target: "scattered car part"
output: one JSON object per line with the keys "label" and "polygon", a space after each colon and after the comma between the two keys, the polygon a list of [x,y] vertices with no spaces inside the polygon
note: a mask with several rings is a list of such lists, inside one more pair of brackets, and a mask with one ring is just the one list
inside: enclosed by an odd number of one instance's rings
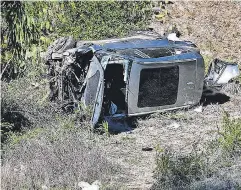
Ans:
{"label": "scattered car part", "polygon": [[142,151],[152,151],[154,149],[150,147],[144,147],[143,146]]}
{"label": "scattered car part", "polygon": [[234,63],[229,63],[222,61],[218,59],[215,59],[210,65],[207,75],[205,79],[206,85],[210,85],[212,86],[217,85],[221,85],[226,84],[232,79],[239,76],[240,73],[239,72],[238,65]]}

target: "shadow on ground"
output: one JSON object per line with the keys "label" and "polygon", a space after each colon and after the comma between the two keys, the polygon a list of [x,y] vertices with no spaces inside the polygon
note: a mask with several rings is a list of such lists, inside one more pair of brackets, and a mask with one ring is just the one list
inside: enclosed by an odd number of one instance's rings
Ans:
{"label": "shadow on ground", "polygon": [[[137,126],[137,120],[141,118],[142,120],[148,119],[148,117],[152,114],[146,114],[148,115],[138,116],[140,117],[122,118],[116,119],[109,117],[108,118],[106,117],[105,119],[108,123],[110,133],[115,134],[117,134],[123,132],[129,132],[136,128]],[[200,102],[201,105],[206,106],[212,104],[223,104],[229,101],[230,101],[230,97],[225,94],[219,92],[215,92],[210,90],[211,91],[205,91],[205,92],[202,96]]]}
{"label": "shadow on ground", "polygon": [[230,99],[230,97],[225,94],[221,93],[211,93],[209,94],[203,94],[201,98],[200,103],[204,106],[206,106],[212,104],[223,104],[229,101]]}
{"label": "shadow on ground", "polygon": [[30,122],[22,113],[18,112],[13,112],[10,111],[2,113],[1,120],[1,132],[2,130],[1,137],[1,142],[4,143],[7,138],[8,131],[9,132],[20,132],[24,126],[30,126],[31,123]]}

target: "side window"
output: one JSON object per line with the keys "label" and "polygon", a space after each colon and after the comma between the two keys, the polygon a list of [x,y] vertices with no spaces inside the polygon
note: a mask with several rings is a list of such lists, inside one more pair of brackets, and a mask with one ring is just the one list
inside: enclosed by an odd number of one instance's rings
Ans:
{"label": "side window", "polygon": [[179,80],[179,67],[177,66],[172,66],[172,67],[150,68],[146,69],[142,69],[140,73],[139,93],[138,96],[138,104],[137,104],[139,108],[146,107],[154,107],[166,105],[172,105],[176,103],[177,99]]}

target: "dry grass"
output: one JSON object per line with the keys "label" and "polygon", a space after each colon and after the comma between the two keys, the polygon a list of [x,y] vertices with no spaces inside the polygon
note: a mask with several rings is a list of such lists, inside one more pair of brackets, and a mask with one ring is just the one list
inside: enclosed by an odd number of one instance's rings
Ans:
{"label": "dry grass", "polygon": [[201,50],[202,55],[208,60],[209,60],[215,57],[231,61],[237,61],[240,65],[241,55],[241,40],[241,21],[240,17],[241,13],[241,5],[240,1],[175,1],[173,4],[167,5],[168,15],[170,15],[164,19],[164,24],[156,24],[155,30],[163,34],[163,30],[167,30],[175,26],[177,27],[181,34],[181,39],[189,40],[197,44],[197,45]]}
{"label": "dry grass", "polygon": [[41,127],[43,120],[46,126],[53,121],[53,115],[60,113],[51,106],[48,100],[48,87],[44,81],[37,81],[45,84],[37,86],[39,87],[33,86],[36,82],[26,77],[21,79],[13,81],[9,83],[1,82],[1,125],[2,129],[1,140],[3,143],[7,138],[8,132],[20,132],[26,129],[29,129],[35,127]]}
{"label": "dry grass", "polygon": [[207,2],[203,1],[199,1],[197,2],[178,2],[174,4],[173,8],[170,12],[171,16],[170,22],[174,24],[175,23],[182,34],[184,38],[187,38],[195,42],[203,51],[202,53],[209,54],[215,57],[218,57],[222,59],[226,59],[240,62],[241,58],[241,49],[240,45],[241,33],[241,21],[240,17],[241,11],[241,3],[237,1],[211,1]]}
{"label": "dry grass", "polygon": [[106,153],[102,144],[109,140],[90,131],[90,127],[89,123],[84,121],[80,122],[79,113],[64,115],[58,108],[51,105],[45,97],[46,92],[44,86],[37,88],[31,85],[32,81],[22,78],[17,81],[13,81],[9,84],[2,87],[2,105],[1,109],[2,113],[2,148],[3,152],[2,156],[1,179],[1,189],[41,189],[45,188],[56,189],[79,189],[78,182],[83,181],[91,183],[97,180],[101,181],[103,188],[108,189],[114,189],[118,186],[111,177],[122,171],[116,164],[106,158]]}
{"label": "dry grass", "polygon": [[241,152],[241,118],[237,119],[230,119],[227,113],[224,117],[222,126],[218,134],[218,138],[206,143],[203,150],[201,150],[196,147],[188,154],[181,154],[181,152],[172,152],[167,150],[163,151],[157,151],[157,157],[156,162],[157,164],[155,177],[156,181],[152,187],[152,189],[237,189],[241,187],[241,162],[240,158]]}
{"label": "dry grass", "polygon": [[2,189],[41,189],[45,187],[53,189],[78,189],[78,183],[81,181],[86,181],[91,183],[98,179],[101,181],[104,186],[111,184],[111,176],[117,172],[118,167],[108,161],[102,148],[98,146],[98,139],[84,130],[80,130],[80,126],[75,127],[68,123],[61,126],[61,124],[57,127],[52,129],[47,127],[41,130],[37,128],[28,133],[26,133],[20,137],[11,137],[11,143],[7,149],[3,157],[2,174]]}
{"label": "dry grass", "polygon": [[[151,189],[239,189],[241,185],[240,143],[240,126],[241,126],[240,119],[235,122],[230,121],[221,124],[223,112],[228,110],[232,118],[240,118],[241,109],[240,102],[241,85],[238,82],[229,84],[223,87],[222,92],[230,95],[230,100],[224,104],[219,102],[211,102],[207,104],[201,114],[194,114],[188,110],[188,114],[184,114],[184,119],[178,117],[176,121],[180,126],[169,139],[169,145],[163,136],[160,141],[166,151],[158,152],[156,159],[157,168],[156,169],[156,181]],[[164,23],[161,27],[156,26],[156,30],[162,32],[163,28],[167,31],[175,25],[181,34],[181,39],[188,40],[195,42],[200,49],[205,61],[206,69],[213,58],[218,58],[229,61],[236,62],[241,66],[241,40],[241,16],[241,3],[238,1],[197,1],[193,2],[187,1],[177,1],[167,6],[169,16],[165,18]],[[159,117],[155,117],[152,122],[156,125],[160,125]],[[238,152],[228,150],[223,147],[231,147],[234,151],[234,147],[240,147]],[[217,132],[219,130],[226,131],[225,135],[220,137]],[[170,121],[166,121],[165,116],[163,121],[165,125],[169,125]],[[141,121],[142,125],[149,125],[145,121]],[[211,99],[218,100],[215,96]],[[179,148],[182,144],[185,148]],[[223,104],[218,106],[216,103]],[[189,149],[184,146],[188,145]],[[187,133],[186,127],[189,131]]]}
{"label": "dry grass", "polygon": [[[88,123],[80,123],[77,115],[64,115],[58,111],[54,105],[50,104],[46,98],[48,91],[45,85],[36,85],[27,79],[10,83],[2,89],[2,105],[1,110],[4,121],[9,131],[17,129],[22,134],[5,132],[2,160],[2,189],[39,189],[43,188],[58,189],[78,189],[77,182],[84,181],[91,183],[96,180],[100,180],[104,189],[120,189],[120,187],[127,189],[176,189],[179,185],[186,189],[211,189],[235,187],[241,178],[240,169],[240,157],[222,157],[222,151],[213,151],[206,149],[205,144],[218,138],[217,131],[222,125],[223,110],[229,113],[233,119],[241,116],[240,85],[226,86],[223,90],[229,93],[230,101],[219,103],[209,103],[204,106],[202,113],[193,112],[193,109],[161,114],[156,114],[137,120],[137,128],[130,133],[123,133],[109,137],[91,133],[88,129]],[[216,57],[240,62],[240,26],[240,2],[219,2],[215,1],[205,2],[184,2],[176,1],[168,6],[169,17],[164,22],[168,25],[176,25],[182,34],[181,38],[193,41],[201,48],[201,52],[207,62]],[[161,162],[170,164],[166,172],[157,173],[156,178],[153,177],[153,172]],[[154,151],[141,151],[146,147],[151,147]],[[212,160],[208,163],[214,165],[206,165],[207,158]],[[164,184],[159,182],[160,178],[166,180]],[[163,150],[168,150],[162,158]],[[208,171],[209,166],[214,170]],[[205,149],[207,153],[201,154]],[[212,176],[208,176],[211,172]]]}
{"label": "dry grass", "polygon": [[[144,118],[139,118],[137,121],[137,127],[132,132],[122,133],[110,137],[109,143],[104,147],[108,153],[108,158],[118,163],[124,171],[129,172],[129,180],[125,182],[128,188],[126,189],[148,189],[152,188],[159,189],[152,185],[160,178],[153,175],[153,171],[155,171],[157,166],[157,160],[162,152],[166,150],[171,160],[172,165],[172,169],[169,170],[170,174],[170,179],[173,174],[174,170],[181,170],[182,167],[187,167],[183,172],[187,174],[187,178],[192,180],[194,175],[188,171],[194,163],[198,166],[199,163],[193,162],[198,160],[198,156],[193,160],[196,153],[206,152],[206,144],[211,141],[215,141],[218,137],[218,130],[220,130],[222,126],[222,121],[224,110],[231,114],[231,118],[236,118],[240,117],[241,109],[240,98],[237,96],[230,96],[230,100],[219,104],[218,103],[209,103],[203,106],[203,112],[199,113],[195,112],[193,108],[186,110],[181,110],[163,113],[157,113]],[[239,170],[240,166],[240,159],[235,161],[231,159],[232,163],[228,161],[232,166],[223,170],[218,169],[221,173],[225,173],[222,179],[228,181],[228,177],[234,177],[236,174],[236,179],[241,179],[241,174]],[[211,179],[205,178],[206,174],[200,175],[204,181],[199,180],[200,184],[208,185]],[[214,152],[210,153],[214,160],[222,154],[214,149]],[[152,151],[143,151],[142,148],[152,148]],[[190,161],[189,164],[184,162],[182,158]],[[204,162],[206,159],[205,155],[201,158]],[[214,169],[220,165],[214,164]],[[224,160],[221,156],[219,161]],[[185,187],[190,187],[192,183]],[[217,183],[221,179],[217,179]],[[164,186],[156,186],[160,188]],[[205,172],[201,170],[200,172]]]}

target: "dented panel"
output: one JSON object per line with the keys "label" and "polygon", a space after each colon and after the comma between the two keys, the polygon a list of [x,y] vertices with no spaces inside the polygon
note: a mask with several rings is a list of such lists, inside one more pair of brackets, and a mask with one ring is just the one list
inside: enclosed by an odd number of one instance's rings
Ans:
{"label": "dented panel", "polygon": [[98,60],[94,55],[93,57],[90,64],[89,70],[87,74],[86,81],[86,85],[84,93],[82,100],[86,108],[90,109],[92,114],[91,119],[92,124],[95,125],[98,121],[101,113],[103,97],[104,83],[104,71],[102,66]]}
{"label": "dented panel", "polygon": [[[85,108],[91,109],[91,121],[93,126],[96,126],[100,120],[106,119],[110,124],[118,123],[122,126],[122,120],[114,121],[117,118],[124,118],[127,116],[134,116],[166,110],[171,110],[194,105],[199,103],[203,92],[203,88],[223,85],[240,74],[237,64],[232,64],[216,60],[212,63],[207,76],[204,77],[204,62],[199,50],[192,42],[185,41],[175,38],[163,39],[155,37],[136,36],[123,39],[117,39],[97,41],[82,41],[77,43],[77,47],[73,47],[55,52],[56,47],[52,49],[47,61],[50,75],[53,79],[50,83],[51,91],[51,95],[55,101],[57,95],[61,94],[60,101],[74,101],[76,106],[78,101],[82,102]],[[76,44],[71,37],[69,44]],[[63,44],[61,42],[55,44]]]}
{"label": "dented panel", "polygon": [[240,74],[239,67],[238,69],[238,64],[233,63],[229,63],[216,59],[210,64],[210,65],[208,73],[205,79],[205,82],[207,86],[214,86],[226,84],[232,79],[239,76]]}

